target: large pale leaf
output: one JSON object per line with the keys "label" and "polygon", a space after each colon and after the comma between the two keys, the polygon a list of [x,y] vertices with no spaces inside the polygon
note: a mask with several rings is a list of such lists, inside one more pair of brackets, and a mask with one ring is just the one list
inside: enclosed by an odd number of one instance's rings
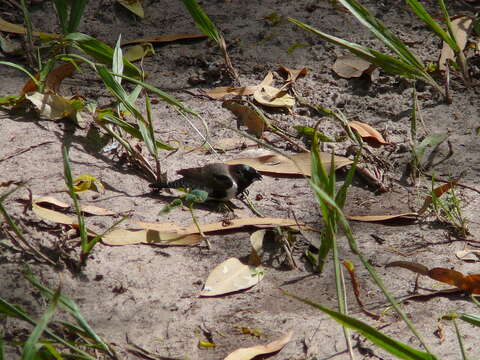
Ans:
{"label": "large pale leaf", "polygon": [[230,258],[215,267],[209,275],[203,289],[200,294],[200,296],[206,297],[222,295],[250,288],[262,280],[264,274],[261,267],[254,267],[243,264],[236,258]]}
{"label": "large pale leaf", "polygon": [[[284,156],[276,154],[271,154],[265,155],[255,158],[243,158],[226,161],[227,164],[241,164],[250,165],[260,172],[277,174],[296,175],[302,175],[311,176],[311,157],[310,153],[298,153],[290,156],[292,160]],[[338,156],[334,156],[335,169],[338,169],[352,163],[353,161],[345,157]],[[330,172],[332,154],[320,152],[320,158],[327,172]]]}
{"label": "large pale leaf", "polygon": [[[452,30],[455,36],[455,40],[461,52],[464,50],[467,43],[469,31],[473,21],[472,17],[466,16],[461,16],[456,18],[451,21],[452,26]],[[444,41],[439,62],[439,69],[445,72],[446,68],[446,62],[449,60],[455,61],[456,57],[454,50]]]}
{"label": "large pale leaf", "polygon": [[50,120],[55,120],[62,119],[68,117],[74,119],[76,114],[77,110],[71,103],[69,100],[59,95],[53,94],[34,92],[34,93],[24,95],[35,107],[40,115]]}

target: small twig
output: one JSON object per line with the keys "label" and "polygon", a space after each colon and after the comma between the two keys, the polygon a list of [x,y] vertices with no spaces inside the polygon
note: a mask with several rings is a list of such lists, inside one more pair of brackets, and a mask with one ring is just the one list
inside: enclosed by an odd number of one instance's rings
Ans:
{"label": "small twig", "polygon": [[19,155],[26,152],[43,145],[49,144],[54,142],[52,141],[47,141],[34,145],[32,145],[26,148],[15,151],[15,152],[5,156],[2,158],[0,158],[0,162],[2,162],[6,160]]}

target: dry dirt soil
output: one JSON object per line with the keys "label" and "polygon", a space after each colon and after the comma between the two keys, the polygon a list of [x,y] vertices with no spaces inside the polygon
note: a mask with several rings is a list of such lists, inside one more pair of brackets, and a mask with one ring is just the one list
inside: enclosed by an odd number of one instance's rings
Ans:
{"label": "dry dirt soil", "polygon": [[[70,203],[64,185],[61,145],[68,144],[74,175],[89,173],[105,183],[105,194],[87,192],[80,195],[81,201],[130,215],[133,220],[191,225],[190,212],[178,209],[165,216],[157,215],[170,198],[150,194],[149,183],[115,153],[100,151],[102,144],[93,134],[100,131],[87,114],[84,128],[75,127],[69,122],[40,119],[35,112],[3,110],[0,121],[0,164],[2,181],[28,181],[26,187],[11,195],[3,205],[25,230],[26,236],[34,245],[61,264],[55,269],[21,251],[11,240],[3,223],[0,241],[14,249],[0,248],[0,296],[39,317],[47,305],[20,272],[26,262],[41,281],[53,289],[61,284],[63,293],[75,300],[89,323],[125,359],[139,358],[125,349],[133,343],[158,356],[194,359],[221,359],[237,348],[271,342],[292,329],[292,340],[271,359],[349,359],[341,327],[323,313],[282,294],[281,289],[336,309],[337,304],[331,258],[321,275],[316,275],[303,254],[309,241],[297,234],[293,256],[298,268],[289,268],[281,251],[273,244],[265,261],[265,279],[251,289],[217,298],[198,298],[206,277],[215,266],[231,256],[246,260],[250,252],[249,236],[255,229],[244,229],[208,236],[213,247],[166,247],[144,244],[116,247],[97,244],[80,274],[70,266],[79,256],[78,245],[58,258],[72,232],[54,223],[42,221],[17,200],[28,197],[27,188],[35,195],[51,195]],[[326,1],[211,1],[200,2],[204,9],[223,32],[229,46],[229,52],[242,84],[256,84],[271,70],[280,84],[279,64],[295,69],[306,67],[310,72],[295,84],[296,91],[310,103],[342,111],[348,119],[362,121],[378,129],[392,145],[366,149],[374,167],[383,172],[387,192],[381,192],[357,176],[348,194],[345,212],[350,215],[391,214],[419,209],[428,187],[428,178],[413,186],[405,172],[410,159],[409,140],[412,105],[412,84],[382,71],[371,83],[366,79],[342,79],[332,71],[332,64],[344,51],[290,24],[285,18],[289,15],[335,36],[382,49],[382,45],[350,15]],[[161,102],[152,105],[158,138],[180,147],[176,153],[161,152],[161,168],[172,179],[178,169],[260,154],[265,151],[230,129],[235,126],[234,116],[217,101],[194,95],[229,82],[221,70],[223,59],[217,47],[209,40],[158,45],[154,56],[146,58],[143,65],[150,83],[184,102],[207,120],[213,145],[232,138],[247,146],[231,146],[224,152],[216,154],[196,149],[203,141],[173,109]],[[460,206],[471,234],[463,239],[452,235],[448,227],[431,215],[407,224],[350,223],[362,251],[395,297],[402,298],[415,292],[415,274],[403,268],[384,268],[391,261],[413,261],[432,267],[453,268],[464,273],[478,273],[478,262],[466,262],[456,257],[456,251],[477,246],[479,193],[459,186]],[[480,100],[476,86],[467,87],[454,73],[449,87],[453,101],[449,106],[430,86],[418,84],[419,108],[423,124],[419,123],[417,141],[429,134],[448,134],[449,138],[430,154],[435,166],[427,171],[445,180],[462,174],[461,184],[479,189],[480,151],[478,136]],[[165,34],[199,32],[180,1],[144,1],[145,19],[140,20],[113,1],[90,1],[79,30],[113,46],[120,34],[126,40]],[[295,218],[315,228],[322,228],[321,216],[309,185],[303,178],[268,176],[250,187],[250,197],[261,212],[270,217]],[[467,296],[435,297],[423,302],[409,301],[401,305],[435,353],[444,360],[461,358],[453,324],[439,319],[448,312],[478,312]],[[387,303],[341,235],[338,239],[340,258],[354,262],[363,301],[372,312],[383,315],[377,322],[364,315],[356,303],[350,282],[346,279],[350,313],[395,338],[417,348],[421,346],[391,309],[386,312]],[[437,62],[442,43],[417,19],[402,1],[362,1],[425,61]],[[314,126],[321,118],[320,130],[336,139],[345,134],[337,123],[298,103],[291,111],[265,109],[276,125],[295,134],[294,125]],[[87,68],[62,82],[62,95],[78,94],[99,105],[111,104],[112,98],[92,72]],[[32,3],[31,12],[34,28],[47,32],[59,32],[51,1]],[[1,65],[1,96],[17,94],[27,79],[23,72]],[[32,328],[17,320],[0,317],[0,332],[11,341],[24,339]],[[462,322],[458,324],[470,358],[480,358],[479,329]],[[393,357],[355,335],[353,343],[357,358],[389,359]],[[21,12],[10,1],[0,4],[2,19],[22,24]],[[88,224],[102,231],[119,219],[120,215],[112,217],[88,217]],[[201,207],[195,211],[201,223],[220,221],[224,215]],[[325,150],[344,156],[351,141],[326,144]],[[284,152],[296,151],[287,142],[270,133],[265,137]],[[471,13],[463,2],[449,1],[451,14]],[[199,349],[199,340],[206,340],[205,331],[210,332],[216,348]],[[235,200],[237,216],[255,216],[241,201]],[[421,294],[436,286],[434,281],[421,276],[419,284]],[[425,4],[436,20],[442,18],[433,0]],[[241,326],[262,331],[260,338],[240,332]],[[18,359],[20,352],[7,345],[6,359]],[[3,59],[25,64],[23,57]]]}

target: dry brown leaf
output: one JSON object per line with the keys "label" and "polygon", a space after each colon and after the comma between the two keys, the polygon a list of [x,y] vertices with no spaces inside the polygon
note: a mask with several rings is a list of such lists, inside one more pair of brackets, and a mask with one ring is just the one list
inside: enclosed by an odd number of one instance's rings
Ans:
{"label": "dry brown leaf", "polygon": [[179,235],[178,233],[165,231],[159,231],[148,229],[133,230],[131,229],[115,229],[102,237],[102,241],[104,244],[116,246],[121,245],[130,245],[142,243],[152,243],[156,244],[178,246],[193,245],[202,241],[202,237],[198,234],[187,234]]}
{"label": "dry brown leaf", "polygon": [[264,345],[257,345],[252,347],[246,348],[241,348],[236,350],[228,355],[224,360],[248,360],[252,359],[258,355],[267,354],[279,351],[291,340],[293,334],[293,330],[290,330],[289,332],[280,338]]}
{"label": "dry brown leaf", "polygon": [[87,204],[85,205],[81,204],[81,211],[88,214],[92,215],[103,216],[109,216],[114,215],[117,213],[115,212],[110,210]]}
{"label": "dry brown leaf", "polygon": [[[462,52],[464,50],[467,43],[468,35],[473,21],[471,17],[467,16],[462,16],[452,19],[452,32],[454,33],[457,44]],[[455,61],[456,56],[454,52],[447,43],[443,42],[443,45],[439,62],[439,70],[444,71],[446,70],[446,63],[449,59]]]}
{"label": "dry brown leaf", "polygon": [[463,274],[455,270],[451,269],[437,267],[429,270],[426,266],[417,263],[405,261],[398,261],[387,264],[387,267],[397,266],[405,268],[417,273],[427,276],[437,281],[452,285],[462,290],[472,294],[480,294],[480,274],[463,275]]}
{"label": "dry brown leaf", "polygon": [[216,99],[220,99],[228,95],[242,96],[246,96],[253,95],[257,91],[260,86],[266,86],[270,85],[273,81],[273,75],[270,71],[265,77],[260,84],[251,86],[240,87],[236,88],[230,87],[218,87],[208,91],[205,93],[210,97]]}
{"label": "dry brown leaf", "polygon": [[[288,158],[281,155],[275,154],[264,155],[256,158],[243,158],[230,160],[225,163],[230,164],[243,164],[252,166],[258,171],[266,173],[294,175],[302,175],[311,176],[311,162],[310,153],[298,153],[290,156],[298,165],[302,171],[300,171],[293,161]],[[352,163],[353,161],[345,157],[338,156],[334,156],[335,168],[336,170]],[[320,158],[328,174],[330,172],[331,162],[331,154],[322,152],[320,152]]]}
{"label": "dry brown leaf", "polygon": [[280,69],[287,73],[287,80],[285,80],[289,83],[293,83],[294,82],[300,77],[307,75],[308,71],[307,68],[297,69],[291,69],[285,66],[281,65],[279,65]]}
{"label": "dry brown leaf", "polygon": [[[294,220],[282,218],[261,218],[253,217],[251,218],[239,218],[231,220],[227,225],[223,222],[218,222],[200,225],[201,230],[205,233],[230,230],[250,226],[255,226],[265,228],[273,228],[278,226],[291,227],[302,227],[302,225],[297,225],[296,221]],[[199,233],[197,226],[191,225],[187,227],[183,227],[172,223],[157,223],[135,222],[135,224],[145,229],[149,229],[169,233],[175,233],[178,235],[182,235],[195,234]]]}
{"label": "dry brown leaf", "polygon": [[[71,77],[76,70],[76,67],[71,63],[65,63],[55,68],[49,72],[45,80],[45,88],[50,90],[54,92],[54,93],[58,93],[61,82],[67,77]],[[37,91],[38,89],[36,85],[31,78],[25,84],[21,91],[21,94],[24,94]],[[39,79],[39,74],[35,74],[35,78]]]}
{"label": "dry brown leaf", "polygon": [[334,64],[332,68],[335,73],[339,76],[347,79],[360,77],[365,73],[369,73],[375,67],[371,63],[359,57],[352,55],[347,55],[338,57]]}
{"label": "dry brown leaf", "polygon": [[34,196],[33,198],[33,202],[39,204],[46,204],[65,209],[70,207],[70,205],[62,201],[50,196],[44,196],[38,197]]}
{"label": "dry brown leaf", "polygon": [[264,273],[262,267],[254,267],[243,264],[236,258],[229,258],[214,268],[209,275],[199,296],[205,297],[218,296],[250,288],[255,285],[263,279]]}
{"label": "dry brown leaf", "polygon": [[184,40],[197,39],[207,38],[207,36],[203,34],[169,34],[167,35],[162,35],[146,38],[137,39],[129,41],[122,42],[122,46],[135,44],[148,43],[163,43],[176,41],[180,40]]}
{"label": "dry brown leaf", "polygon": [[369,125],[365,123],[358,121],[352,121],[347,124],[357,132],[360,137],[361,137],[371,145],[374,146],[389,144],[378,131]]}
{"label": "dry brown leaf", "polygon": [[356,221],[369,222],[387,222],[402,221],[400,222],[409,221],[415,221],[418,217],[418,213],[413,212],[404,213],[387,215],[376,215],[354,216],[346,216],[347,219]]}
{"label": "dry brown leaf", "polygon": [[265,122],[263,120],[254,109],[246,105],[243,105],[235,101],[227,100],[223,102],[222,106],[228,109],[235,114],[238,119],[239,124],[247,127],[249,131],[259,138],[261,138],[266,126]]}
{"label": "dry brown leaf", "polygon": [[[438,187],[433,190],[434,193],[437,198],[441,196],[446,192],[456,185],[457,181],[452,181],[452,182],[442,185]],[[431,195],[428,195],[425,199],[424,203],[422,207],[418,212],[419,215],[423,214],[428,208],[431,204],[433,200]]]}

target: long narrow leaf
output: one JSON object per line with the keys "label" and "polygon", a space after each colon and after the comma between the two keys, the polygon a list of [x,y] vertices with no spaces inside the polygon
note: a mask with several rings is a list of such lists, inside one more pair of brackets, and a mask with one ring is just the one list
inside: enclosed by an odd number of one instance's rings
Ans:
{"label": "long narrow leaf", "polygon": [[38,88],[40,85],[40,84],[36,77],[30,73],[27,69],[17,64],[11,62],[5,61],[0,61],[0,65],[5,65],[13,67],[23,72],[29,76],[30,78],[35,84]]}
{"label": "long narrow leaf", "polygon": [[60,25],[61,30],[63,34],[67,34],[68,32],[67,28],[68,26],[68,5],[66,0],[54,0],[54,5],[56,10]]}
{"label": "long narrow leaf", "polygon": [[185,6],[197,25],[202,31],[206,35],[213,40],[218,44],[220,43],[220,35],[215,25],[214,24],[200,7],[195,0],[182,0]]}
{"label": "long narrow leaf", "polygon": [[[20,319],[26,321],[32,325],[36,326],[37,323],[18,307],[11,304],[6,301],[0,297],[0,313]],[[81,354],[81,358],[91,360],[96,360],[80,349],[66,341],[48,329],[45,329],[45,333],[52,338],[58,342],[64,345],[76,353]]]}
{"label": "long narrow leaf", "polygon": [[387,46],[405,61],[417,68],[423,70],[425,66],[405,45],[405,44],[377,19],[363,6],[355,0],[339,0],[341,4],[347,8],[356,18]]}
{"label": "long narrow leaf", "polygon": [[[59,299],[59,305],[73,316],[77,322],[91,338],[95,340],[101,347],[105,351],[111,354],[111,352],[108,346],[95,332],[89,325],[83,317],[76,303],[71,299],[65,295],[61,295]],[[53,297],[53,291],[47,287],[41,284],[29,269],[25,269],[24,274],[25,278],[34,286],[41,291],[42,295],[50,299]]]}
{"label": "long narrow leaf", "polygon": [[49,306],[38,322],[36,326],[25,343],[22,355],[22,360],[34,360],[38,351],[38,342],[41,336],[45,330],[53,315],[57,306],[60,296],[60,288],[58,288],[54,294],[52,298]]}
{"label": "long narrow leaf", "polygon": [[289,21],[308,31],[312,32],[321,37],[325,40],[340,46],[348,50],[354,54],[366,60],[371,63],[379,66],[385,69],[386,71],[406,77],[414,79],[419,78],[425,78],[425,75],[428,75],[409,63],[403,62],[396,58],[386,54],[381,53],[373,49],[368,48],[322,32],[293,18],[288,18]]}
{"label": "long narrow leaf", "polygon": [[[66,41],[72,42],[72,44],[85,53],[100,62],[108,66],[112,66],[113,56],[114,52],[112,48],[104,43],[94,38],[84,34],[80,33],[71,33],[64,37],[65,42]],[[124,64],[125,68],[125,73],[131,76],[140,76],[141,72],[138,68],[126,59],[123,59]]]}
{"label": "long narrow leaf", "polygon": [[342,325],[352,329],[356,331],[374,343],[398,358],[410,360],[433,360],[437,358],[431,354],[417,350],[403,343],[393,339],[387,336],[365,323],[352,317],[340,313],[322,305],[313,302],[307,299],[301,298],[284,291],[285,294],[293,298],[316,308],[324,312]]}
{"label": "long narrow leaf", "polygon": [[415,14],[430,27],[431,30],[433,31],[445,41],[452,49],[457,54],[460,50],[458,46],[454,40],[448,33],[444,31],[438,23],[434,21],[432,17],[428,13],[418,0],[406,0],[407,4],[411,7]]}
{"label": "long narrow leaf", "polygon": [[71,33],[77,30],[84,12],[88,0],[76,0],[71,2],[71,6],[69,20],[67,29],[68,33]]}

